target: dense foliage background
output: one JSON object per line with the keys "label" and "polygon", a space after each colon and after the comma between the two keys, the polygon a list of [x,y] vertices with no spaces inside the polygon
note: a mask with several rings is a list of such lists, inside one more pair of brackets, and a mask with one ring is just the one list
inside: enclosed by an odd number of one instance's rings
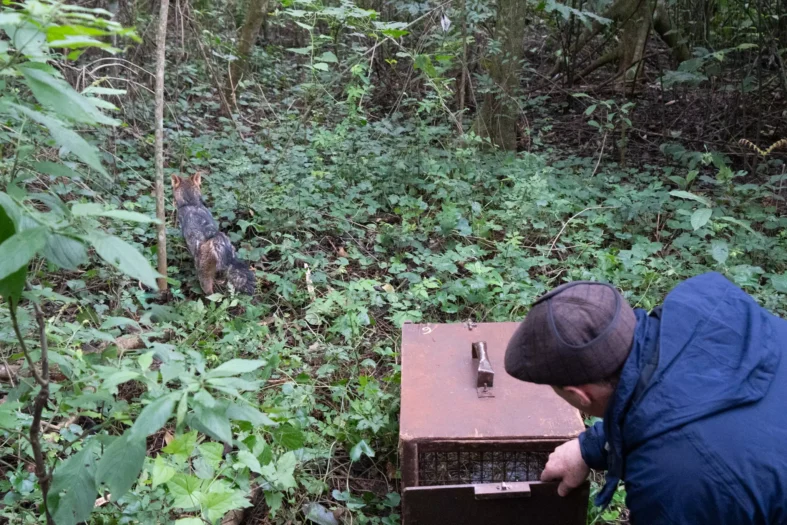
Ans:
{"label": "dense foliage background", "polygon": [[[402,322],[519,321],[535,296],[569,279],[600,279],[615,283],[637,307],[652,309],[679,280],[710,270],[722,272],[774,313],[787,315],[787,218],[784,197],[787,124],[787,4],[782,0],[449,1],[367,0],[175,0],[168,8],[163,114],[165,174],[202,172],[207,205],[259,278],[255,296],[238,296],[229,288],[204,298],[177,225],[170,188],[166,185],[167,292],[157,289],[154,170],[156,36],[161,3],[145,0],[59,2],[28,0],[0,5],[0,437],[0,514],[6,523],[300,523],[399,523],[398,419],[399,333]],[[590,509],[588,523],[626,522],[623,490],[608,510]]]}

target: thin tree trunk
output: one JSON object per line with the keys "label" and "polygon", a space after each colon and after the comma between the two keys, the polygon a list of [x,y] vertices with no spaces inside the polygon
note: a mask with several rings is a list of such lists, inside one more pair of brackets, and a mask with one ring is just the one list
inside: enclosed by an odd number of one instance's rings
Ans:
{"label": "thin tree trunk", "polygon": [[16,314],[17,306],[15,299],[9,298],[8,305],[13,327],[21,348],[30,368],[30,372],[40,389],[35,398],[33,408],[33,416],[30,429],[30,442],[34,457],[35,465],[35,472],[42,493],[43,507],[47,525],[56,525],[50,512],[48,499],[50,487],[51,475],[46,464],[46,457],[41,445],[41,426],[43,411],[48,404],[50,392],[49,385],[50,379],[48,357],[48,342],[46,334],[46,324],[43,313],[39,305],[32,303],[39,330],[39,339],[41,353],[40,357],[41,371],[37,371],[20,329]]}
{"label": "thin tree trunk", "polygon": [[237,50],[238,58],[230,64],[229,76],[227,80],[226,93],[226,98],[233,101],[233,105],[235,105],[235,93],[239,82],[245,71],[249,56],[253,47],[255,41],[260,31],[268,4],[268,0],[250,0],[245,20],[241,29]]}
{"label": "thin tree trunk", "polygon": [[689,47],[678,30],[673,28],[665,0],[658,0],[656,6],[653,22],[654,28],[664,42],[669,46],[673,53],[675,59],[678,63],[691,59]]}
{"label": "thin tree trunk", "polygon": [[636,0],[636,8],[631,17],[623,26],[621,36],[622,57],[619,64],[618,75],[620,79],[620,86],[624,92],[629,88],[631,93],[636,89],[636,85],[644,68],[644,54],[652,24],[653,16],[656,6],[654,0]]}
{"label": "thin tree trunk", "polygon": [[463,0],[462,5],[462,29],[461,33],[462,37],[462,56],[460,80],[458,94],[459,118],[462,119],[465,107],[466,95],[467,73],[468,69],[467,58],[467,18],[466,1]]}
{"label": "thin tree trunk", "polygon": [[516,126],[519,113],[519,107],[514,99],[520,90],[520,67],[524,52],[523,41],[527,3],[520,0],[499,0],[495,31],[495,38],[500,40],[502,53],[489,59],[488,71],[501,93],[490,93],[485,96],[476,123],[476,131],[480,136],[489,137],[492,143],[505,150],[514,151],[516,147]]}
{"label": "thin tree trunk", "polygon": [[163,293],[168,289],[166,280],[167,270],[166,228],[165,215],[164,185],[164,153],[163,149],[164,131],[163,126],[164,104],[165,51],[169,0],[161,0],[158,31],[157,36],[157,52],[155,98],[155,171],[156,215],[160,222],[157,227],[158,241],[158,272],[162,275],[158,279],[159,290]]}

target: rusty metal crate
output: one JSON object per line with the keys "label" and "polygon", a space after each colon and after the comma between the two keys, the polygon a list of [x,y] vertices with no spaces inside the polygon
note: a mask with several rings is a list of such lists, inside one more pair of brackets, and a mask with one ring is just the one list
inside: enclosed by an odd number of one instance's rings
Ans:
{"label": "rusty metal crate", "polygon": [[400,444],[403,484],[403,524],[408,525],[450,524],[455,525],[494,524],[499,525],[577,525],[585,523],[589,488],[587,483],[564,499],[557,494],[557,483],[540,482],[540,476],[550,453],[555,447],[578,436],[584,427],[580,414],[557,396],[549,387],[520,382],[504,373],[503,362],[505,349],[518,323],[457,324],[404,324],[402,344],[402,399],[400,421]]}

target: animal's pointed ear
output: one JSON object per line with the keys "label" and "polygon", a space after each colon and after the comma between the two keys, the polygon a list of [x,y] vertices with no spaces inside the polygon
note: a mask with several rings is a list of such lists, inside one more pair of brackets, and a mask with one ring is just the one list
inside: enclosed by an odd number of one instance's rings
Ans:
{"label": "animal's pointed ear", "polygon": [[201,185],[201,179],[202,173],[198,171],[191,176],[191,181],[198,187],[202,186]]}
{"label": "animal's pointed ear", "polygon": [[173,187],[173,189],[177,189],[180,185],[181,184],[181,180],[179,176],[173,174],[172,176],[171,174],[171,183]]}

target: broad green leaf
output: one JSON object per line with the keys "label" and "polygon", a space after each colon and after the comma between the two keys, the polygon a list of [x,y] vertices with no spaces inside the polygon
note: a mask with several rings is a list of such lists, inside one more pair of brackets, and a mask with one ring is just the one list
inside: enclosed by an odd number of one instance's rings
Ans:
{"label": "broad green leaf", "polygon": [[282,507],[283,498],[283,494],[279,491],[269,491],[264,491],[264,496],[267,507],[270,509],[271,514],[275,515]]}
{"label": "broad green leaf", "polygon": [[0,13],[0,26],[13,26],[21,24],[24,20],[21,13],[17,13],[12,11],[5,11]]}
{"label": "broad green leaf", "polygon": [[783,293],[787,293],[787,273],[779,275],[774,275],[770,277],[771,284],[776,291]]}
{"label": "broad green leaf", "polygon": [[691,219],[691,224],[694,230],[695,231],[701,228],[707,224],[710,219],[712,215],[712,209],[708,208],[699,208],[692,214]]}
{"label": "broad green leaf", "polygon": [[46,33],[47,37],[50,41],[64,38],[68,36],[90,35],[93,36],[110,36],[112,33],[95,27],[73,24],[67,25],[52,25],[46,28]]}
{"label": "broad green leaf", "polygon": [[82,91],[82,95],[90,94],[94,95],[117,96],[121,96],[126,94],[128,90],[102,87],[98,86],[89,86]]}
{"label": "broad green leaf", "polygon": [[20,402],[5,402],[0,405],[0,428],[9,429],[21,428],[22,418],[26,419],[21,410],[19,410],[25,408]]}
{"label": "broad green leaf", "polygon": [[276,462],[276,478],[275,482],[278,487],[283,490],[287,490],[291,488],[296,488],[297,485],[293,476],[297,463],[297,459],[294,452],[290,451],[282,455]]}
{"label": "broad green leaf", "polygon": [[202,480],[212,480],[216,474],[215,468],[206,460],[204,456],[200,455],[191,461],[191,465],[192,473]]}
{"label": "broad green leaf", "polygon": [[89,124],[120,125],[119,121],[106,116],[87,98],[76,92],[67,82],[56,78],[42,70],[26,67],[19,68],[22,73],[35,98],[44,106],[48,107],[56,113],[76,121]]}
{"label": "broad green leaf", "polygon": [[158,455],[154,461],[151,471],[151,478],[152,488],[154,489],[158,486],[165,483],[171,479],[177,472],[176,470],[167,464],[162,455]]}
{"label": "broad green leaf", "polygon": [[172,455],[175,460],[182,463],[186,461],[191,455],[196,445],[198,435],[197,431],[192,431],[176,437],[166,446],[161,450],[164,452]]}
{"label": "broad green leaf", "polygon": [[290,450],[297,450],[303,447],[305,442],[305,434],[299,429],[290,424],[285,424],[280,426],[272,431],[274,439],[281,445]]}
{"label": "broad green leaf", "polygon": [[22,53],[27,58],[33,62],[27,64],[43,63],[50,58],[46,46],[46,37],[39,27],[28,21],[24,20],[6,24],[2,24],[2,28],[8,35],[11,40],[13,47]]}
{"label": "broad green leaf", "polygon": [[121,328],[130,327],[134,328],[141,333],[142,329],[138,322],[133,319],[125,317],[113,316],[105,318],[100,327],[103,330],[108,330],[119,327]]}
{"label": "broad green leaf", "polygon": [[187,413],[188,407],[188,392],[184,392],[178,404],[177,412],[176,417],[176,422],[177,428],[181,428],[184,422]]}
{"label": "broad green leaf", "polygon": [[140,373],[130,370],[121,370],[114,373],[104,380],[102,387],[109,391],[113,391],[117,385],[136,379],[139,379],[143,377]]}
{"label": "broad green leaf", "polygon": [[100,215],[104,211],[103,206],[97,203],[84,203],[76,202],[72,204],[71,210],[71,214],[76,217],[85,216],[91,216]]}
{"label": "broad green leaf", "polygon": [[173,525],[206,525],[202,519],[193,517],[187,518],[182,518],[175,521]]}
{"label": "broad green leaf", "polygon": [[231,359],[218,367],[208,372],[205,377],[210,378],[230,376],[238,375],[251,372],[265,365],[265,361],[259,360]]}
{"label": "broad green leaf", "polygon": [[154,290],[159,289],[156,280],[158,275],[153,269],[147,259],[132,246],[118,237],[95,233],[89,238],[99,256],[125,274],[138,280]]}
{"label": "broad green leaf", "polygon": [[[13,224],[15,229],[22,229],[22,210],[7,193],[0,192],[0,206],[6,213],[6,214]],[[1,243],[4,239],[0,239]]]}
{"label": "broad green leaf", "polygon": [[397,29],[384,29],[382,32],[383,35],[393,38],[399,38],[405,36],[409,34],[409,31]]}
{"label": "broad green leaf", "polygon": [[[15,309],[21,297],[24,287],[27,269],[27,265],[25,263],[21,268],[8,274],[4,278],[0,278],[0,297],[4,300],[11,300],[11,306]],[[8,239],[14,236],[15,232],[14,224],[12,220],[6,212],[4,207],[0,206],[0,247]]]}
{"label": "broad green leaf", "polygon": [[142,469],[146,452],[146,438],[141,436],[136,438],[132,437],[130,431],[115,439],[105,451],[98,463],[96,473],[96,484],[106,483],[114,501],[120,498],[131,488],[138,478]]}
{"label": "broad green leaf", "polygon": [[46,193],[40,192],[30,195],[30,200],[40,202],[46,205],[52,214],[51,217],[55,218],[59,220],[65,217],[67,210],[65,203],[54,193]]}
{"label": "broad green leaf", "polygon": [[48,162],[36,162],[31,166],[39,173],[50,175],[57,177],[63,177],[71,179],[80,177],[80,174],[76,172],[72,169],[60,163]]}
{"label": "broad green leaf", "polygon": [[267,415],[253,407],[247,404],[241,403],[230,403],[226,412],[229,419],[233,420],[250,422],[255,426],[275,426],[278,424]]}
{"label": "broad green leaf", "polygon": [[130,438],[146,437],[160,430],[166,423],[172,414],[175,406],[175,394],[168,394],[153,401],[144,408],[133,425],[130,430]]}
{"label": "broad green leaf", "polygon": [[48,260],[61,268],[69,270],[75,270],[80,266],[86,264],[88,260],[87,252],[83,243],[81,241],[56,233],[49,236],[42,251],[42,255]]}
{"label": "broad green leaf", "polygon": [[216,400],[204,389],[200,389],[194,396],[194,401],[198,403],[207,408],[212,408],[216,406]]}
{"label": "broad green leaf", "polygon": [[35,228],[16,233],[9,237],[0,244],[0,276],[0,281],[13,274],[22,268],[27,266],[28,262],[40,251],[43,249],[47,241],[48,233],[48,229],[41,227]]}
{"label": "broad green leaf", "polygon": [[260,462],[264,465],[270,465],[273,461],[273,452],[271,447],[264,443],[264,447],[262,451],[258,455]]}
{"label": "broad green leaf", "polygon": [[92,38],[85,36],[69,36],[64,39],[51,41],[47,44],[52,48],[59,48],[80,49],[90,47],[103,49],[111,53],[116,53],[120,50],[111,46],[111,44]]}
{"label": "broad green leaf", "polygon": [[359,460],[363,454],[369,457],[374,457],[375,455],[374,451],[370,447],[365,440],[360,440],[350,451],[350,459],[354,462]]}
{"label": "broad green leaf", "polygon": [[712,243],[711,252],[713,259],[719,264],[724,264],[728,258],[729,254],[729,247],[726,241],[720,240],[714,240]]}
{"label": "broad green leaf", "polygon": [[243,465],[247,467],[252,472],[260,474],[262,468],[258,460],[250,451],[243,450],[238,453],[238,462]]}
{"label": "broad green leaf", "polygon": [[200,499],[201,507],[207,518],[212,523],[217,522],[228,512],[232,510],[250,507],[253,506],[247,498],[247,493],[238,490],[227,492],[211,490],[211,491],[201,494]]}
{"label": "broad green leaf", "polygon": [[107,210],[97,215],[125,221],[141,223],[159,223],[160,221],[156,218],[141,213],[125,210],[116,209],[114,210]]}
{"label": "broad green leaf", "polygon": [[302,55],[307,55],[311,54],[313,48],[309,47],[305,47],[307,48],[288,48],[287,51],[289,51]]}
{"label": "broad green leaf", "polygon": [[173,507],[188,509],[196,507],[199,503],[200,489],[202,482],[200,479],[194,476],[182,474],[175,474],[166,484],[170,493],[174,498]]}
{"label": "broad green leaf", "polygon": [[703,204],[707,207],[711,207],[711,204],[709,200],[705,198],[689,192],[681,190],[671,190],[670,195],[680,198],[689,200],[693,200],[699,202]]}
{"label": "broad green leaf", "polygon": [[223,459],[224,446],[220,443],[214,442],[205,442],[199,446],[200,455],[208,462],[213,469],[218,469],[219,466]]}
{"label": "broad green leaf", "polygon": [[153,362],[154,357],[155,353],[154,351],[149,351],[142,354],[136,359],[139,365],[141,370],[146,371],[149,369]]}
{"label": "broad green leaf", "polygon": [[101,164],[96,148],[88,143],[79,135],[66,127],[61,121],[25,107],[18,105],[9,103],[8,106],[12,107],[47,128],[55,141],[62,147],[67,149],[83,162],[103,175],[108,177],[107,173]]}
{"label": "broad green leaf", "polygon": [[97,491],[94,477],[96,468],[95,459],[93,450],[95,441],[91,440],[78,452],[59,464],[54,471],[47,502],[55,522],[59,525],[74,525],[88,520],[94,507]]}
{"label": "broad green leaf", "polygon": [[227,388],[235,390],[243,390],[247,391],[256,390],[260,387],[263,382],[259,380],[257,381],[250,381],[236,377],[224,377],[220,378],[207,379],[207,383],[213,386]]}
{"label": "broad green leaf", "polygon": [[97,108],[104,109],[112,111],[119,111],[119,108],[110,102],[107,101],[100,98],[94,97],[87,97]]}
{"label": "broad green leaf", "polygon": [[330,63],[338,63],[338,59],[334,53],[330,51],[325,51],[319,58],[320,61]]}
{"label": "broad green leaf", "polygon": [[213,408],[207,408],[197,403],[194,407],[194,411],[188,421],[191,426],[216,439],[224,443],[232,443],[232,436],[230,422],[222,406],[217,406]]}
{"label": "broad green leaf", "polygon": [[753,234],[757,234],[751,227],[748,223],[734,218],[725,216],[718,219],[724,221],[740,226],[748,231]]}
{"label": "broad green leaf", "polygon": [[136,212],[121,209],[105,210],[102,205],[95,203],[75,203],[70,210],[73,216],[100,216],[113,218],[128,221],[142,223],[159,223],[158,219]]}
{"label": "broad green leaf", "polygon": [[317,70],[324,71],[329,71],[329,66],[327,63],[323,62],[315,62],[312,67]]}
{"label": "broad green leaf", "polygon": [[186,371],[184,364],[180,362],[175,361],[171,361],[162,363],[159,369],[161,376],[162,384],[166,384],[175,378],[179,377],[180,375],[185,373]]}

